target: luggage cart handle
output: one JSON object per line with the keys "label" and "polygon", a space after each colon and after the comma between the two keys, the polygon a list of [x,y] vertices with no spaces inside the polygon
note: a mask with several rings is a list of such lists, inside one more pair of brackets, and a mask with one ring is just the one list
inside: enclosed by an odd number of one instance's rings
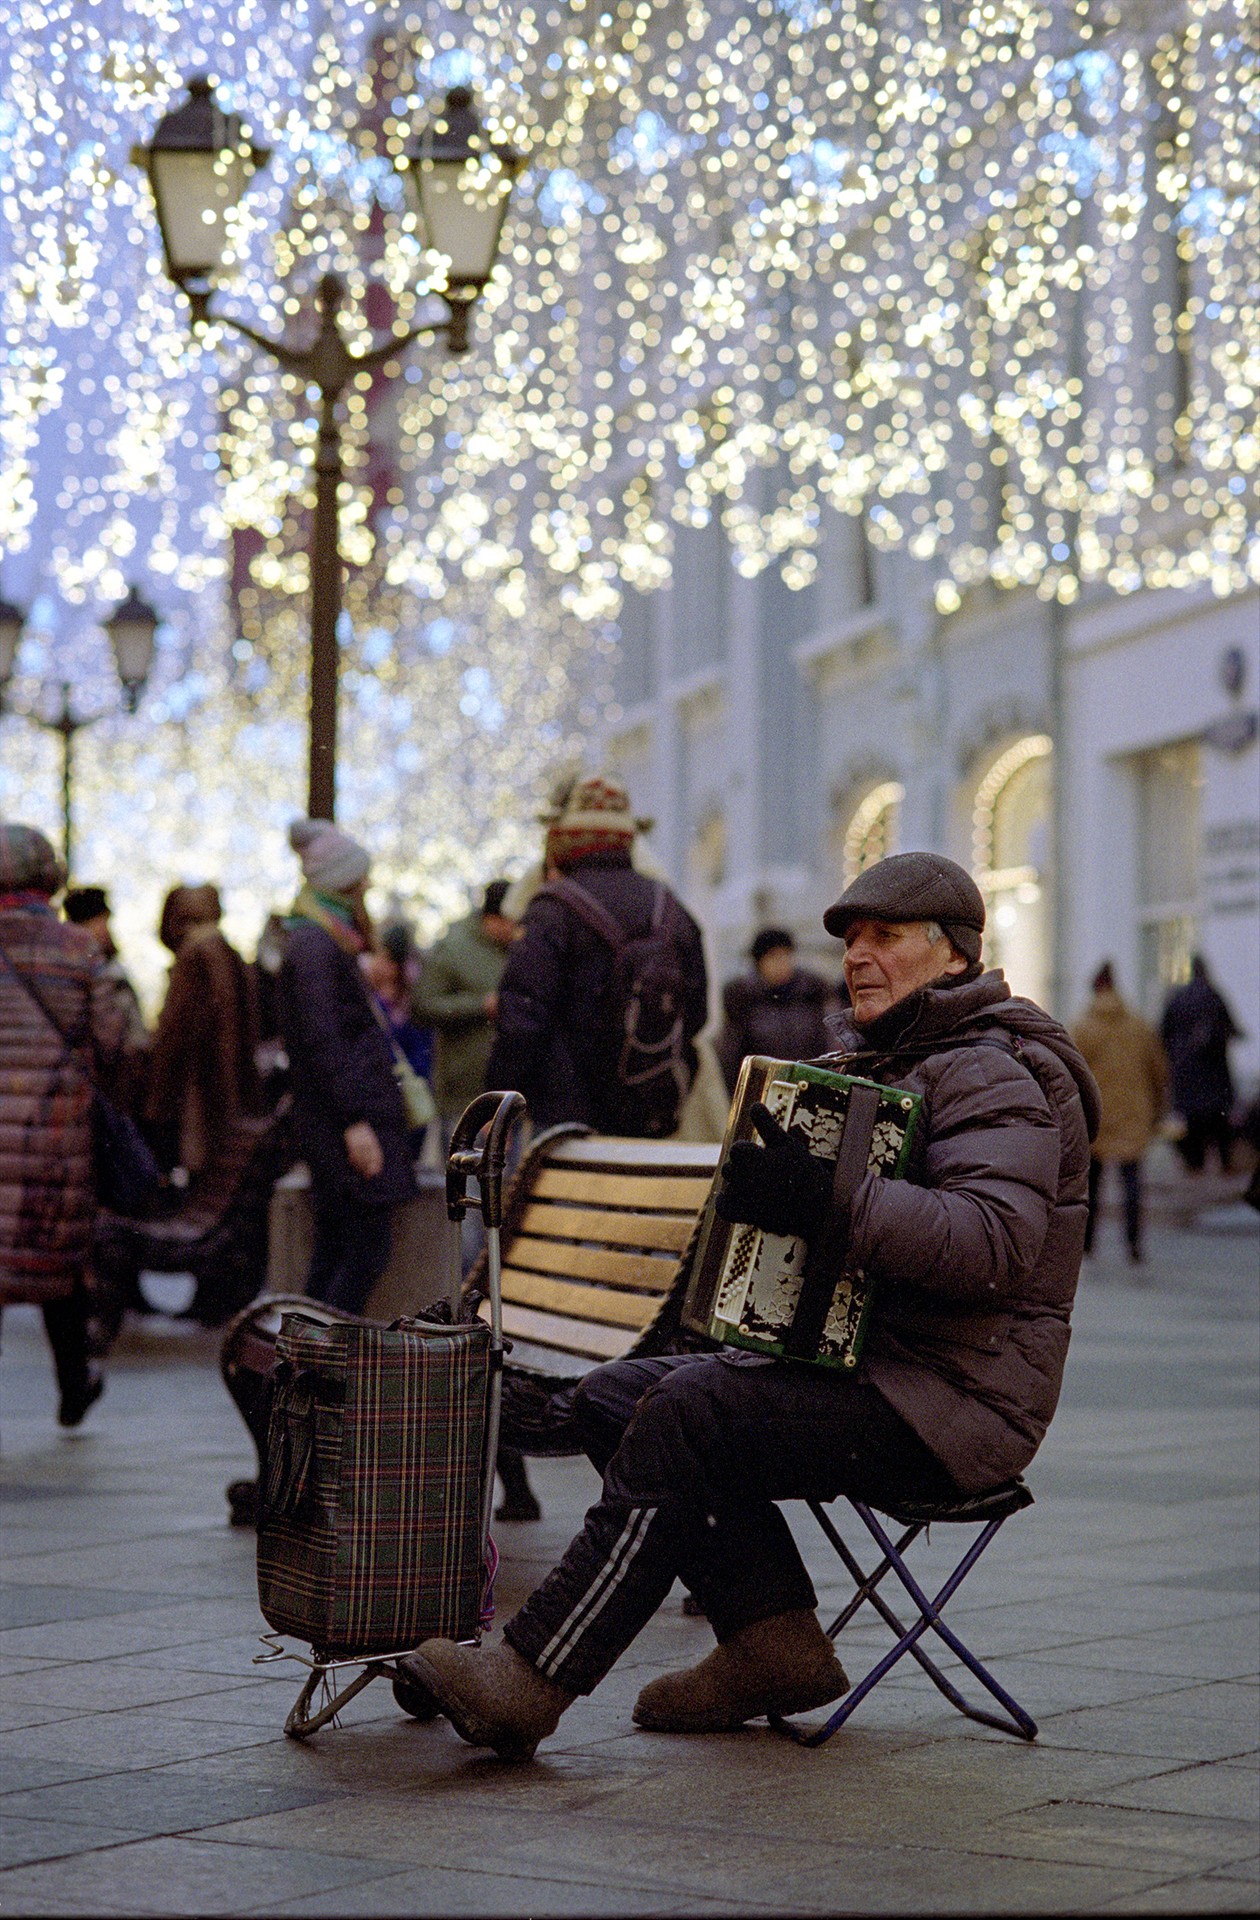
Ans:
{"label": "luggage cart handle", "polygon": [[[478,1206],[487,1231],[499,1229],[502,1222],[502,1189],[509,1135],[514,1122],[527,1110],[523,1095],[514,1091],[489,1091],[475,1098],[465,1109],[452,1133],[446,1171],[446,1193],[448,1217],[459,1222],[467,1212]],[[479,1201],[468,1195],[467,1184],[470,1177],[478,1179]],[[483,1128],[488,1128],[486,1139],[479,1149],[475,1143]]]}

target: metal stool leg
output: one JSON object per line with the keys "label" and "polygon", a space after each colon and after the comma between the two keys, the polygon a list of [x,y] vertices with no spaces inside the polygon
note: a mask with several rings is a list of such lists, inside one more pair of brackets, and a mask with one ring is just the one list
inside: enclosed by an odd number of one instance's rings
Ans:
{"label": "metal stool leg", "polygon": [[[910,1653],[956,1709],[970,1719],[1030,1741],[1037,1736],[1037,1725],[941,1618],[941,1611],[965,1579],[1004,1522],[1000,1518],[987,1523],[933,1600],[927,1596],[904,1561],[903,1550],[922,1528],[911,1526],[895,1546],[868,1506],[850,1496],[850,1502],[884,1556],[873,1574],[866,1574],[828,1517],[809,1504],[857,1586],[857,1593],[832,1626],[833,1639],[863,1604],[870,1604],[898,1637],[895,1645],[850,1692],[819,1730],[809,1732],[773,1715],[770,1724],[803,1746],[816,1747],[830,1738],[905,1654]],[[935,1631],[1006,1712],[1003,1718],[972,1705],[917,1643],[930,1630]],[[876,1589],[888,1571],[894,1572],[920,1614],[908,1629]]]}

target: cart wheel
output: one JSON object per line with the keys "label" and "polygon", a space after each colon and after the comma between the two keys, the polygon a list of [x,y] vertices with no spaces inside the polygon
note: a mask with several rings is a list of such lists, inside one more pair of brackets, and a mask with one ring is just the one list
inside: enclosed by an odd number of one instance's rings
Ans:
{"label": "cart wheel", "polygon": [[419,1682],[396,1671],[393,1681],[393,1693],[395,1701],[402,1710],[418,1722],[428,1723],[439,1717],[442,1709],[430,1692]]}

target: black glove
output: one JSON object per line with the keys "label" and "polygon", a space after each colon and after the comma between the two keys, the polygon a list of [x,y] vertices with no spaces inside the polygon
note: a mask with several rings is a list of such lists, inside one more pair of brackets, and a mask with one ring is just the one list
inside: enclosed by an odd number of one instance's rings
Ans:
{"label": "black glove", "polygon": [[723,1185],[715,1202],[716,1213],[727,1222],[751,1224],[767,1232],[812,1240],[823,1223],[832,1197],[833,1171],[828,1165],[811,1154],[801,1138],[784,1130],[760,1101],[749,1110],[749,1118],[765,1144],[763,1148],[749,1141],[734,1144],[722,1168]]}

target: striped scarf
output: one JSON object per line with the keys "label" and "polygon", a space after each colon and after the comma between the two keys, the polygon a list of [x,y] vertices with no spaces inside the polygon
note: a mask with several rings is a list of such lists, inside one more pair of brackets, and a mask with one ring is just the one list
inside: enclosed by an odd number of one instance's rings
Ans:
{"label": "striped scarf", "polygon": [[304,921],[321,927],[348,954],[355,956],[365,951],[369,944],[354,923],[354,908],[343,896],[318,890],[308,882],[300,890],[286,924],[291,927]]}

